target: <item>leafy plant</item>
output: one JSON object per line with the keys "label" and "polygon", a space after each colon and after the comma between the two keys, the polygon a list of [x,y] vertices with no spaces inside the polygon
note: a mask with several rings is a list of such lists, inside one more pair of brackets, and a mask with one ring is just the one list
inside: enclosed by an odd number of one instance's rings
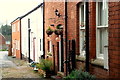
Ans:
{"label": "leafy plant", "polygon": [[82,70],[75,70],[73,71],[69,74],[69,75],[64,78],[67,80],[71,79],[84,80],[95,80],[95,76],[91,75],[87,72],[83,72]]}
{"label": "leafy plant", "polygon": [[62,25],[60,24],[56,26],[56,29],[62,29]]}
{"label": "leafy plant", "polygon": [[1,49],[0,51],[9,51],[6,49]]}
{"label": "leafy plant", "polygon": [[50,72],[52,69],[51,70],[52,66],[52,62],[48,60],[42,59],[40,63],[35,65],[37,66],[36,67],[39,69],[41,69],[46,72]]}
{"label": "leafy plant", "polygon": [[53,31],[49,26],[47,30],[49,31]]}
{"label": "leafy plant", "polygon": [[50,35],[53,33],[53,30],[49,27],[46,31],[47,34]]}

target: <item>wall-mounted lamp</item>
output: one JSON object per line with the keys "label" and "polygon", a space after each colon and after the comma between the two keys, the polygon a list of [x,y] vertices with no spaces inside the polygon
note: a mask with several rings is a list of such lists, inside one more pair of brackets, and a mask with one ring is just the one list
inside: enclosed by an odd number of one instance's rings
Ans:
{"label": "wall-mounted lamp", "polygon": [[57,9],[55,11],[55,15],[59,17],[61,16]]}

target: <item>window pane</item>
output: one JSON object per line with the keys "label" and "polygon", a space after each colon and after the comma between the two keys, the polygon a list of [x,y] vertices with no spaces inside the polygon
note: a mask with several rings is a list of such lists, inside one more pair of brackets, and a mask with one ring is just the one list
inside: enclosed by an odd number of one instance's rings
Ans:
{"label": "window pane", "polygon": [[102,7],[103,6],[102,2],[99,2],[98,5],[98,24],[99,26],[103,25],[102,20],[103,20],[103,16],[102,12],[103,14]]}
{"label": "window pane", "polygon": [[81,23],[84,22],[84,5],[82,5],[81,8]]}
{"label": "window pane", "polygon": [[103,36],[102,29],[100,29],[100,54],[103,54]]}
{"label": "window pane", "polygon": [[104,26],[108,25],[108,3],[106,2],[99,2],[98,5],[98,10],[97,8],[98,12],[98,26]]}

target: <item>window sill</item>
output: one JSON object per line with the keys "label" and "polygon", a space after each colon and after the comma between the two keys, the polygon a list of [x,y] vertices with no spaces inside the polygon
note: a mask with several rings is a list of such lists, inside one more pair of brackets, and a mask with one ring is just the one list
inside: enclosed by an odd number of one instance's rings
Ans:
{"label": "window sill", "polygon": [[104,60],[102,59],[94,59],[96,60],[91,60],[91,64],[98,66],[104,67]]}
{"label": "window sill", "polygon": [[77,55],[76,58],[76,60],[83,61],[85,61],[85,56],[81,56]]}

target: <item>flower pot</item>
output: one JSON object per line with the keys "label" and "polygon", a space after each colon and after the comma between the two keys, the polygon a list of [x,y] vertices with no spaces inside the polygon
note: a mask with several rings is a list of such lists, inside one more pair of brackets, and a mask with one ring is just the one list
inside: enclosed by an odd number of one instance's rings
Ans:
{"label": "flower pot", "polygon": [[48,71],[46,71],[44,77],[49,78],[51,77],[51,73]]}
{"label": "flower pot", "polygon": [[57,29],[53,32],[57,35],[62,35],[63,34],[63,30],[61,29]]}
{"label": "flower pot", "polygon": [[47,35],[51,35],[53,32],[54,31],[48,30],[46,30]]}

